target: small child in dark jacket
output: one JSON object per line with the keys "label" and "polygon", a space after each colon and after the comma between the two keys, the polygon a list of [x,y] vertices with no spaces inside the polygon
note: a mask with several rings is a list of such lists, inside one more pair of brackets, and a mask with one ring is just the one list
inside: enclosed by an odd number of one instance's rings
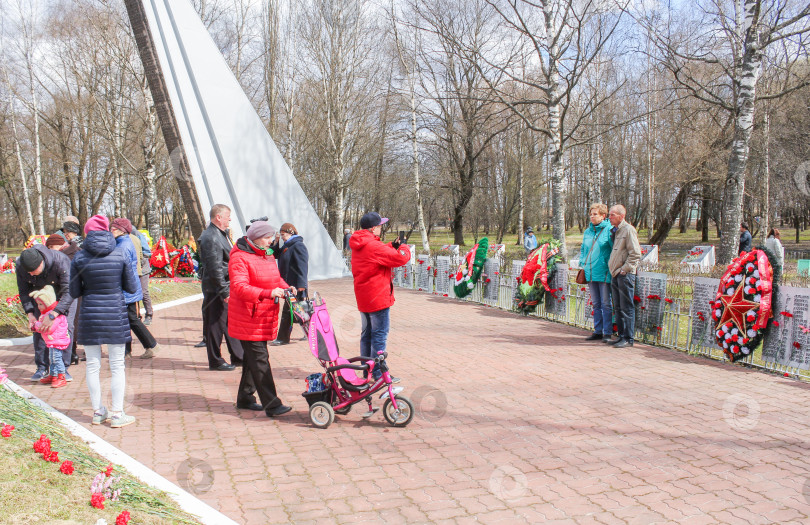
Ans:
{"label": "small child in dark jacket", "polygon": [[[41,334],[49,352],[50,366],[49,375],[44,376],[39,382],[43,384],[49,384],[54,388],[66,386],[65,368],[62,353],[71,347],[71,338],[69,334],[67,317],[53,312],[58,303],[54,288],[47,284],[44,288],[32,292],[28,295],[36,301],[41,314],[38,320],[34,325],[34,329]],[[47,318],[51,321],[47,329],[43,326]]]}

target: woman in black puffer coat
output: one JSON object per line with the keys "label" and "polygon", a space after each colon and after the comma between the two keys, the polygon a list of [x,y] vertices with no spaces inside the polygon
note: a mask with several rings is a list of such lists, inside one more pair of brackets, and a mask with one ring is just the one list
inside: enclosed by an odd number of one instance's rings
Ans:
{"label": "woman in black puffer coat", "polygon": [[[298,290],[297,297],[300,301],[305,297],[308,286],[308,251],[302,239],[294,225],[290,223],[284,223],[281,227],[277,239],[271,246],[276,257],[280,275],[285,282]],[[277,345],[289,344],[292,328],[292,321],[289,302],[286,298],[282,310],[277,339],[270,344]],[[279,242],[279,238],[283,241],[283,245]]]}
{"label": "woman in black puffer coat", "polygon": [[[108,231],[109,223],[107,217],[96,215],[87,221],[84,229],[86,237],[81,250],[74,258],[71,264],[70,295],[75,298],[82,298],[79,313],[79,323],[77,331],[77,343],[84,345],[87,359],[86,374],[88,387],[94,412],[91,423],[100,424],[111,419],[112,428],[118,428],[134,422],[135,418],[124,413],[123,404],[125,389],[125,367],[124,360],[125,344],[131,340],[130,326],[123,292],[134,293],[138,290],[138,282],[123,251],[116,248],[115,237]],[[107,345],[111,375],[112,412],[102,405],[102,395],[99,377],[102,343]]]}

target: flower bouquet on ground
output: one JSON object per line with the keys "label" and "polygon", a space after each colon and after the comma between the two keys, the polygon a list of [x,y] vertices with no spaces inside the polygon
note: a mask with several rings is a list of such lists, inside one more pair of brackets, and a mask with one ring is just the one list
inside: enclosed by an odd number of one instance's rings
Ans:
{"label": "flower bouquet on ground", "polygon": [[517,303],[517,310],[527,316],[543,299],[546,293],[553,294],[554,290],[549,285],[556,271],[556,264],[562,260],[560,253],[561,243],[557,240],[551,240],[540,245],[529,254],[520,276],[516,278],[518,282],[515,299]]}
{"label": "flower bouquet on ground", "polygon": [[486,259],[488,247],[488,238],[482,238],[464,257],[455,274],[454,291],[456,296],[460,298],[469,295],[474,288],[481,274]]}
{"label": "flower bouquet on ground", "polygon": [[172,265],[172,258],[177,255],[177,250],[167,242],[165,237],[161,236],[152,248],[152,254],[149,261],[152,269],[151,277],[174,277],[174,269]]}
{"label": "flower bouquet on ground", "polygon": [[751,354],[761,342],[773,316],[776,288],[774,283],[778,281],[780,268],[774,264],[775,256],[767,250],[760,247],[748,253],[744,252],[734,259],[721,278],[716,297],[712,304],[712,319],[715,324],[715,340],[731,362],[743,358]]}

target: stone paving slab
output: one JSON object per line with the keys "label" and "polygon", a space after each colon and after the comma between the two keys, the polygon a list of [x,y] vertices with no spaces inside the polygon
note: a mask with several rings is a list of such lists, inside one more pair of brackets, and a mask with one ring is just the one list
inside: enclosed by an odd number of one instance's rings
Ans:
{"label": "stone paving slab", "polygon": [[[121,431],[88,425],[91,414],[82,365],[70,367],[76,381],[58,391],[26,381],[33,372],[32,347],[1,348],[0,361],[15,381],[170,480],[175,481],[237,521],[252,524],[279,523],[599,523],[610,524],[807,523],[810,515],[810,430],[810,384],[644,345],[619,350],[583,342],[586,331],[415,291],[396,290],[389,347],[391,369],[419,409],[408,428],[390,428],[379,413],[369,421],[361,420],[359,406],[324,431],[312,428],[302,396],[305,376],[320,369],[303,341],[271,350],[271,361],[280,395],[295,410],[275,420],[233,407],[239,374],[208,371],[205,349],[191,348],[201,337],[199,301],[160,312],[151,325],[163,349],[153,361],[128,360],[126,410],[139,420]],[[312,284],[327,300],[345,357],[358,347],[360,325],[349,278]]]}

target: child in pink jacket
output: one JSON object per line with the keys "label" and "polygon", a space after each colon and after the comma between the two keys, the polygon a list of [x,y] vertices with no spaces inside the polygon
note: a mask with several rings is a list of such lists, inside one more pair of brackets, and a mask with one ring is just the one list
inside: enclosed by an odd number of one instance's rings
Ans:
{"label": "child in pink jacket", "polygon": [[[39,383],[50,384],[54,388],[66,386],[67,382],[65,378],[65,368],[62,356],[63,351],[71,347],[72,342],[68,330],[68,324],[66,316],[52,312],[58,303],[53,286],[46,285],[43,289],[31,292],[30,297],[36,301],[41,314],[39,320],[34,324],[34,329],[41,334],[49,352],[50,362],[50,374],[41,379]],[[43,329],[43,322],[47,317],[53,321],[48,329]]]}

